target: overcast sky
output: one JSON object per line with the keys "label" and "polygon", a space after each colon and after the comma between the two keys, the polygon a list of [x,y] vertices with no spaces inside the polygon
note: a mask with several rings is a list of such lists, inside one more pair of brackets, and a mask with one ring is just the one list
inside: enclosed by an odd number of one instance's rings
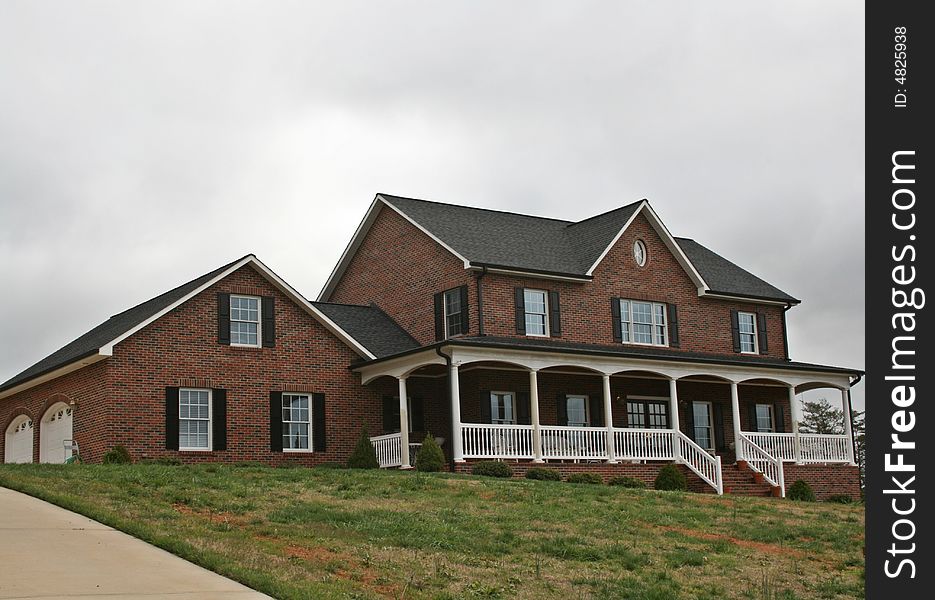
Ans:
{"label": "overcast sky", "polygon": [[[446,2],[52,2],[4,0],[0,6],[0,281],[4,290],[0,320],[0,382],[116,313],[251,251],[307,297],[315,298],[376,192],[577,220],[647,197],[673,234],[693,238],[804,301],[789,312],[789,335],[793,359],[860,368],[864,366],[863,5],[852,1],[763,3],[740,1]],[[855,404],[863,406],[863,385],[854,389]]]}

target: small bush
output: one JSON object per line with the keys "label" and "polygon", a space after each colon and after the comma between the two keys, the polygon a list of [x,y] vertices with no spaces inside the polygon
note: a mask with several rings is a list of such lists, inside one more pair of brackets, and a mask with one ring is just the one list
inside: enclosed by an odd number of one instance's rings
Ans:
{"label": "small bush", "polygon": [[849,504],[854,503],[854,499],[850,495],[844,494],[835,494],[826,498],[824,502],[844,504]]}
{"label": "small bush", "polygon": [[816,501],[816,496],[808,483],[801,479],[795,481],[789,488],[787,494],[787,498],[792,500],[812,502]]}
{"label": "small bush", "polygon": [[102,464],[130,464],[133,462],[129,452],[123,445],[117,445],[109,451],[104,454],[102,460]]}
{"label": "small bush", "polygon": [[684,474],[673,464],[667,464],[661,468],[655,480],[654,484],[655,490],[672,491],[687,491],[687,480]]}
{"label": "small bush", "polygon": [[139,461],[139,464],[153,465],[168,466],[181,466],[182,462],[176,458],[165,458],[146,459]]}
{"label": "small bush", "polygon": [[314,466],[315,468],[322,469],[342,469],[346,468],[344,464],[337,462],[331,461],[329,462],[324,462]]}
{"label": "small bush", "polygon": [[472,474],[492,477],[507,478],[512,477],[513,473],[512,468],[505,463],[498,461],[483,461],[474,464],[472,468]]}
{"label": "small bush", "polygon": [[367,428],[363,427],[361,430],[361,434],[353,452],[348,459],[347,468],[371,469],[376,469],[380,467],[376,456],[376,452],[374,447],[370,440]]}
{"label": "small bush", "polygon": [[634,477],[624,476],[616,476],[618,477],[613,477],[608,481],[608,485],[624,487],[624,488],[643,489],[648,485],[642,480]]}
{"label": "small bush", "polygon": [[562,478],[560,472],[554,469],[538,467],[534,467],[527,470],[525,475],[526,479],[548,481],[561,481]]}
{"label": "small bush", "polygon": [[445,466],[445,457],[443,452],[435,439],[428,431],[417,454],[415,467],[418,471],[427,472],[435,472],[442,471]]}
{"label": "small bush", "polygon": [[603,484],[603,478],[600,474],[587,472],[582,473],[575,473],[567,477],[567,482],[571,483],[588,484],[595,484],[599,485]]}

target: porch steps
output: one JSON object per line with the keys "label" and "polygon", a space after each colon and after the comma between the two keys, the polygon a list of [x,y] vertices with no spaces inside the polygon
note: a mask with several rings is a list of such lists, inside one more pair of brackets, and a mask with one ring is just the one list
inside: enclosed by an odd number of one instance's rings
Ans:
{"label": "porch steps", "polygon": [[743,460],[733,464],[723,464],[722,469],[723,484],[725,494],[762,497],[770,497],[778,494],[779,490],[763,480],[761,475],[751,470]]}

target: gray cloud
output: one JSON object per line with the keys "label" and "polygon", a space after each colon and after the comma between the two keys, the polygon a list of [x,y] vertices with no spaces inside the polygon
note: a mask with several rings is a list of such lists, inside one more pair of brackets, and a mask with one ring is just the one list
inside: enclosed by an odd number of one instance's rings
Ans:
{"label": "gray cloud", "polygon": [[0,319],[0,379],[5,379],[110,315],[234,258],[252,251],[310,298],[316,295],[374,194],[379,191],[578,220],[646,196],[674,233],[695,238],[805,301],[789,313],[792,352],[795,359],[859,367],[863,366],[863,8],[852,2],[747,3],[739,0],[700,5],[672,0],[664,2],[393,2],[198,2],[5,2],[0,23],[0,279],[7,291]]}

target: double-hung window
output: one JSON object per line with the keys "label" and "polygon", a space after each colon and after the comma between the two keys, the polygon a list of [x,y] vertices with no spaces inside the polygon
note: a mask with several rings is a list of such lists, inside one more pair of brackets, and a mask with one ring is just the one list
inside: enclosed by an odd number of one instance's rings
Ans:
{"label": "double-hung window", "polygon": [[738,318],[740,349],[741,353],[758,353],[757,341],[757,337],[756,313],[738,312]]}
{"label": "double-hung window", "polygon": [[181,388],[179,392],[179,450],[211,450],[211,391],[206,389],[189,389]]}
{"label": "double-hung window", "polygon": [[774,432],[773,406],[770,404],[755,404],[755,415],[757,432]]}
{"label": "double-hung window", "polygon": [[490,392],[491,419],[491,423],[496,424],[516,424],[517,420],[515,400],[515,395],[511,392]]}
{"label": "double-hung window", "polygon": [[461,288],[455,288],[444,292],[444,308],[446,337],[450,337],[468,332],[462,331],[462,326],[463,320],[462,311],[467,308],[462,305]]}
{"label": "double-hung window", "polygon": [[566,395],[567,426],[574,427],[586,427],[590,425],[588,406],[588,397],[580,395]]}
{"label": "double-hung window", "polygon": [[548,325],[548,292],[541,290],[524,289],[525,316],[525,329],[526,335],[535,336],[549,336]]}
{"label": "double-hung window", "polygon": [[664,303],[620,299],[621,337],[622,342],[627,343],[667,346],[666,306]]}
{"label": "double-hung window", "polygon": [[230,341],[232,345],[249,346],[259,347],[261,340],[260,333],[260,297],[230,295]]}
{"label": "double-hung window", "polygon": [[310,411],[310,396],[306,394],[282,393],[282,434],[283,438],[282,447],[284,452],[310,451],[310,430],[311,426]]}

